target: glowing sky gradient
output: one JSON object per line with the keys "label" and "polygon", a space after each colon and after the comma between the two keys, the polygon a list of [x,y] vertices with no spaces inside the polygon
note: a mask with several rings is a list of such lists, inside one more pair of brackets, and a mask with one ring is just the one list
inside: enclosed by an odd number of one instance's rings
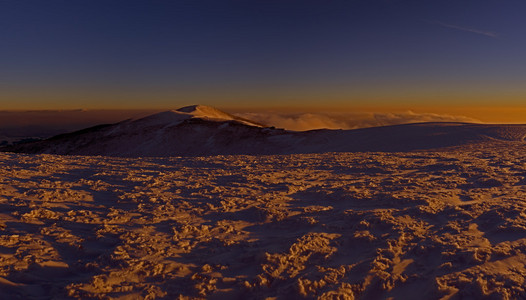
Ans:
{"label": "glowing sky gradient", "polygon": [[172,108],[195,103],[224,107],[307,107],[402,106],[406,107],[489,106],[524,107],[526,98],[526,4],[524,0],[496,1],[441,1],[351,0],[340,1],[278,0],[216,1],[48,0],[9,0],[0,2],[0,109],[137,108]]}

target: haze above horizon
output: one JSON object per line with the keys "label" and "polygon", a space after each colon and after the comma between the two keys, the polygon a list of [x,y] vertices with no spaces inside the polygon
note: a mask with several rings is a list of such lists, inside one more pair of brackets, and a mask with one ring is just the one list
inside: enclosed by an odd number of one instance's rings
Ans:
{"label": "haze above horizon", "polygon": [[25,0],[0,2],[0,63],[0,109],[148,109],[175,108],[192,103],[248,110],[262,107],[293,108],[339,107],[345,109],[360,107],[377,107],[381,110],[398,109],[459,114],[485,120],[520,121],[517,111],[524,112],[526,69],[522,63],[526,49],[526,20],[523,16],[526,3],[519,1],[331,1],[172,1],[44,1]]}

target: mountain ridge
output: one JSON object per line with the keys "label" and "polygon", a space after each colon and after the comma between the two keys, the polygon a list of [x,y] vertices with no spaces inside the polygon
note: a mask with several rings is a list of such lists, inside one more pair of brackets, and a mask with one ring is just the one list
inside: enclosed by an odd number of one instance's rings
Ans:
{"label": "mountain ridge", "polygon": [[479,124],[459,122],[435,122],[404,124],[364,128],[349,130],[336,130],[322,129],[306,131],[292,131],[265,126],[249,120],[243,119],[208,106],[192,105],[175,110],[165,111],[138,119],[94,126],[82,130],[55,136],[45,140],[0,148],[4,152],[61,154],[72,155],[97,155],[130,157],[149,156],[199,156],[241,154],[279,154],[341,152],[365,152],[370,151],[389,152],[443,149],[473,144],[496,143],[523,143],[526,136],[526,125],[513,125]]}

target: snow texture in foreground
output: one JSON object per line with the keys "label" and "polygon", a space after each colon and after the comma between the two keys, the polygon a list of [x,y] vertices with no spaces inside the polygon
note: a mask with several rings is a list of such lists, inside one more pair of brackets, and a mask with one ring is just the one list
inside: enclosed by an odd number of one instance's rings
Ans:
{"label": "snow texture in foreground", "polygon": [[492,148],[451,152],[373,153],[340,153],[269,156],[221,156],[202,158],[150,158],[136,159],[42,155],[0,154],[0,298],[39,299],[71,297],[75,298],[162,297],[173,299],[179,296],[233,299],[276,297],[283,299],[299,298],[344,299],[438,299],[442,297],[515,299],[526,297],[524,282],[526,274],[526,170],[521,147]]}

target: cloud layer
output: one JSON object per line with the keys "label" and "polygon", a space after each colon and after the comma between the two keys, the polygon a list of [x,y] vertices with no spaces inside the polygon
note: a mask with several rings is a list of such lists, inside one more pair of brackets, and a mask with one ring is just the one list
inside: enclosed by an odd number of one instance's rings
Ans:
{"label": "cloud layer", "polygon": [[353,129],[369,127],[392,125],[423,122],[461,122],[480,123],[481,121],[468,117],[428,113],[415,113],[407,110],[407,112],[387,113],[362,112],[342,113],[273,113],[269,112],[247,113],[238,113],[236,115],[270,126],[300,131],[325,128],[330,129]]}

